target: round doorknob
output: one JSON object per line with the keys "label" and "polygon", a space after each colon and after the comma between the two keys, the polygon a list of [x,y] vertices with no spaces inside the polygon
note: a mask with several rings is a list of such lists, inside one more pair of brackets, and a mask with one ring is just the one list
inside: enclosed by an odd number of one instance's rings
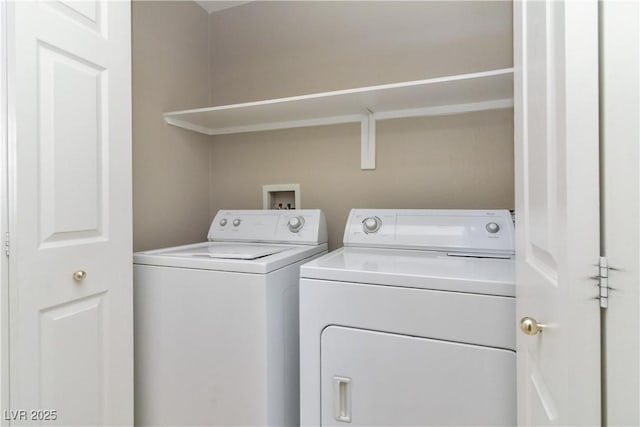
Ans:
{"label": "round doorknob", "polygon": [[523,333],[527,334],[532,336],[542,332],[544,325],[540,324],[536,319],[529,317],[523,317],[520,321],[520,327]]}
{"label": "round doorknob", "polygon": [[79,270],[80,271],[75,271],[73,274],[73,279],[76,281],[81,281],[86,278],[87,274],[85,271]]}

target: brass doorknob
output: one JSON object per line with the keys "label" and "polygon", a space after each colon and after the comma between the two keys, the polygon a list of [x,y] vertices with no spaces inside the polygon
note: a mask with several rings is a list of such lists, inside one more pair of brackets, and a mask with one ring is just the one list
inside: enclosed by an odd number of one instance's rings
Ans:
{"label": "brass doorknob", "polygon": [[80,271],[75,271],[73,274],[73,279],[76,281],[81,281],[86,278],[87,274],[85,271],[79,270]]}
{"label": "brass doorknob", "polygon": [[523,317],[520,321],[520,328],[522,331],[524,333],[532,336],[542,332],[544,325],[540,324],[536,319],[529,317]]}

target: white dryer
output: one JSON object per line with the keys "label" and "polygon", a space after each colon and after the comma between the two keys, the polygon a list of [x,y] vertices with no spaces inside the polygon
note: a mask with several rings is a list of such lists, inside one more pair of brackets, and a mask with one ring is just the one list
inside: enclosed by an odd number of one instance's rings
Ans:
{"label": "white dryer", "polygon": [[266,426],[296,425],[299,420],[298,295],[299,266],[327,252],[326,222],[320,210],[263,211],[230,211],[220,210],[211,224],[207,242],[134,254],[135,425]]}
{"label": "white dryer", "polygon": [[304,265],[300,270],[301,424],[307,426],[367,426],[516,425],[516,393],[514,251],[514,230],[509,211],[451,210],[353,210],[350,214],[344,236],[344,247]]}

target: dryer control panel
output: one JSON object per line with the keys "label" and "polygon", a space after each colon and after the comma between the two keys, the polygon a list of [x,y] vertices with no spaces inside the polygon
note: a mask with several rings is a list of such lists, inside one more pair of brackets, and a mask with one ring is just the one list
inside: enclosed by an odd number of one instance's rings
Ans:
{"label": "dryer control panel", "polygon": [[514,226],[510,212],[506,210],[433,210],[411,209],[406,210],[382,209],[355,209],[350,212],[343,240],[345,246],[382,247],[442,251],[461,256],[492,255],[503,257],[510,257],[514,255]]}
{"label": "dryer control panel", "polygon": [[327,232],[325,216],[321,210],[219,210],[211,224],[208,235],[208,241],[234,241],[276,243],[318,244],[327,242]]}

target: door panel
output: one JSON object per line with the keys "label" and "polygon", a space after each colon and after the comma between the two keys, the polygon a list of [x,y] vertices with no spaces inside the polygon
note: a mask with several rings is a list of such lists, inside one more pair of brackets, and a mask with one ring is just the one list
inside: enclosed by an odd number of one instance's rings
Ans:
{"label": "door panel", "polygon": [[[10,349],[10,390],[11,410],[56,410],[59,425],[124,425],[133,423],[133,383],[131,205],[130,6],[128,2],[105,1],[90,2],[25,1],[8,3],[9,158],[11,255],[9,259]],[[74,279],[74,272],[86,272],[86,278]]]}
{"label": "door panel", "polygon": [[104,142],[106,138],[107,112],[105,86],[105,69],[52,46],[40,43],[38,47],[38,83],[39,134],[40,216],[42,242],[45,246],[56,246],[61,244],[72,244],[76,239],[103,237],[105,213],[103,172],[105,168]]}
{"label": "door panel", "polygon": [[71,424],[83,424],[100,425],[105,424],[103,402],[106,390],[105,375],[102,364],[105,353],[104,310],[104,293],[40,311],[40,347],[42,351],[40,364],[42,385],[42,408],[54,408],[65,417],[65,422]]}
{"label": "door panel", "polygon": [[105,39],[108,38],[108,23],[107,19],[108,7],[108,3],[103,0],[60,0],[54,1],[48,0],[44,2],[45,6],[54,10],[70,22],[84,27],[88,30]]}
{"label": "door panel", "polygon": [[100,35],[105,36],[105,23],[103,17],[105,17],[106,5],[104,1],[77,0],[65,1],[61,0],[56,2],[52,1],[47,4],[57,10],[68,18],[79,24],[84,26]]}
{"label": "door panel", "polygon": [[516,203],[517,303],[517,320],[529,315],[545,326],[535,337],[518,333],[517,345],[518,363],[518,422],[522,425],[596,425],[600,423],[600,327],[597,280],[593,278],[597,271],[599,250],[598,67],[598,6],[596,1],[558,2],[549,0],[514,2]]}
{"label": "door panel", "polygon": [[557,211],[557,188],[558,178],[554,166],[557,157],[555,139],[555,135],[558,130],[555,125],[555,116],[557,112],[557,103],[554,82],[556,61],[560,60],[555,55],[554,46],[555,42],[553,30],[557,19],[558,8],[553,3],[539,2],[528,2],[526,7],[530,25],[539,32],[539,36],[527,38],[527,49],[530,53],[524,73],[529,85],[538,89],[528,93],[528,123],[533,124],[527,127],[528,140],[537,142],[524,147],[530,164],[537,166],[528,169],[529,175],[526,182],[526,191],[528,207],[533,214],[527,216],[522,224],[529,239],[524,256],[527,263],[545,277],[544,283],[548,286],[557,286],[557,260],[556,250],[558,235],[553,231],[554,222],[553,213]]}

